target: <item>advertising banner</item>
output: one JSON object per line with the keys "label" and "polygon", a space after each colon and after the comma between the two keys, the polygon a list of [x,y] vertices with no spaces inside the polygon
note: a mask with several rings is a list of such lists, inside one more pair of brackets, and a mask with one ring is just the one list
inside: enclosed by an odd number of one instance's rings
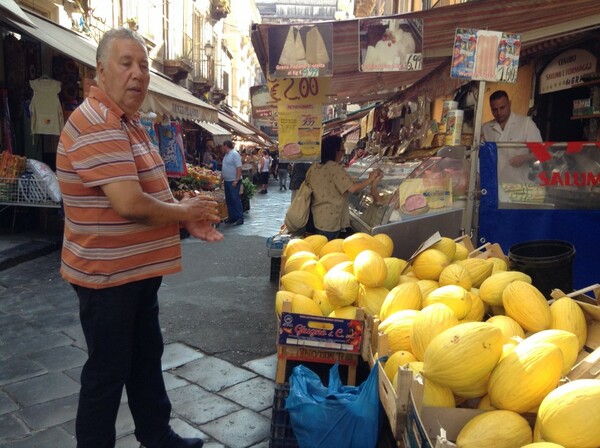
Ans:
{"label": "advertising banner", "polygon": [[360,56],[359,67],[360,71],[368,72],[405,71],[422,70],[422,61],[423,23],[421,19],[404,19],[375,18],[359,20],[359,52]]}
{"label": "advertising banner", "polygon": [[456,78],[485,81],[515,83],[517,76],[521,43],[520,34],[510,34],[497,31],[457,28],[455,35],[450,77]]}
{"label": "advertising banner", "polygon": [[587,50],[579,49],[572,49],[562,53],[551,61],[544,70],[540,77],[539,92],[543,94],[568,89],[580,83],[584,82],[582,78],[586,75],[596,73],[597,61],[596,57]]}
{"label": "advertising banner", "polygon": [[303,26],[299,25],[289,26],[274,26],[270,28],[268,33],[269,51],[269,78],[300,78],[333,76],[332,52],[333,32],[331,23],[322,23],[320,24]]}

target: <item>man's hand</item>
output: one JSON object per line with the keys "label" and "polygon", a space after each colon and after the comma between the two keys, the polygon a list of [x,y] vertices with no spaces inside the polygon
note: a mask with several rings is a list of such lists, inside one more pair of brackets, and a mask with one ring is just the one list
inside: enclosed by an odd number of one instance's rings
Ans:
{"label": "man's hand", "polygon": [[218,203],[205,196],[195,196],[193,197],[184,197],[179,203],[186,207],[186,222],[201,221],[205,221],[209,223],[219,223],[220,219],[217,208],[218,207]]}
{"label": "man's hand", "polygon": [[520,154],[522,155],[517,155],[513,157],[509,160],[509,164],[513,167],[520,167],[524,165],[532,162],[535,161],[535,157],[531,154]]}
{"label": "man's hand", "polygon": [[190,234],[192,237],[200,239],[209,242],[218,242],[223,240],[224,238],[223,234],[215,229],[210,222],[206,221],[196,221],[194,222],[184,222],[183,224],[185,228]]}

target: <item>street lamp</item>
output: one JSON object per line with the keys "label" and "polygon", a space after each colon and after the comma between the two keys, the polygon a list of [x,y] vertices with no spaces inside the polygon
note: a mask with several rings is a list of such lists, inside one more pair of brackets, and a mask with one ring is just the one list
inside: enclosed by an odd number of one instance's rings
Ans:
{"label": "street lamp", "polygon": [[213,54],[214,46],[209,42],[207,42],[204,46],[205,54],[208,59],[211,59]]}

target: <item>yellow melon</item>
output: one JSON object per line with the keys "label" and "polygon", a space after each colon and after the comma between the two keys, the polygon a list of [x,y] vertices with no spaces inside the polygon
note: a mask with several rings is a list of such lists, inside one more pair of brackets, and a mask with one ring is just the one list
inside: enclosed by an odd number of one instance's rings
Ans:
{"label": "yellow melon", "polygon": [[295,294],[294,292],[281,290],[276,293],[275,308],[277,316],[281,316],[283,304],[284,300],[287,300],[291,302],[292,298]]}
{"label": "yellow melon", "polygon": [[600,401],[600,380],[594,379],[579,379],[564,384],[549,393],[543,400],[539,408],[536,425],[544,441],[552,442],[569,447],[594,448],[600,446],[600,414],[597,409]]}
{"label": "yellow melon", "polygon": [[284,274],[297,270],[300,270],[301,266],[307,261],[312,260],[316,262],[317,261],[317,257],[314,253],[306,251],[298,251],[287,257],[284,268]]}
{"label": "yellow melon", "polygon": [[383,286],[390,290],[397,286],[399,282],[400,276],[403,270],[407,263],[407,261],[399,258],[393,257],[385,257],[384,260],[387,270],[387,274],[386,279]]}
{"label": "yellow melon", "polygon": [[491,274],[494,264],[486,259],[476,258],[467,258],[467,259],[457,262],[467,269],[471,276],[472,282],[473,287],[479,288],[483,281],[488,278]]}
{"label": "yellow melon", "polygon": [[441,271],[438,281],[440,286],[453,285],[458,285],[462,287],[467,290],[470,290],[472,286],[472,280],[470,274],[464,266],[457,264],[450,264]]}
{"label": "yellow melon", "polygon": [[311,246],[313,253],[319,254],[322,248],[327,244],[328,240],[324,235],[317,234],[313,234],[304,238],[304,241]]}
{"label": "yellow melon", "polygon": [[506,261],[504,259],[496,257],[490,257],[489,260],[493,265],[492,271],[491,275],[495,275],[493,274],[500,272],[508,271],[508,265]]}
{"label": "yellow melon", "polygon": [[433,338],[427,347],[424,354],[424,376],[450,388],[466,386],[486,378],[495,367],[502,353],[502,332],[495,326],[481,322],[469,322],[454,326],[442,332]]}
{"label": "yellow melon", "polygon": [[574,367],[579,351],[577,337],[572,333],[568,331],[555,329],[550,329],[548,330],[543,330],[533,334],[526,338],[521,344],[529,344],[543,342],[554,344],[560,349],[563,355],[563,368],[560,374],[564,376]]}
{"label": "yellow melon", "polygon": [[341,252],[333,252],[318,258],[321,264],[322,264],[326,271],[330,270],[335,266],[341,263],[349,261],[348,257],[345,253]]}
{"label": "yellow melon", "polygon": [[343,252],[343,238],[337,238],[327,242],[321,249],[318,254],[320,259],[321,258],[328,254],[336,252]]}
{"label": "yellow melon", "polygon": [[324,289],[331,304],[336,307],[341,307],[351,305],[355,303],[358,297],[359,289],[359,284],[353,275],[343,270],[331,270],[325,274],[323,283]]}
{"label": "yellow melon", "polygon": [[575,334],[578,340],[578,348],[581,352],[587,338],[587,325],[585,316],[577,303],[572,299],[566,296],[556,300],[550,305],[551,317],[551,328],[565,330]]}
{"label": "yellow melon", "polygon": [[[391,319],[395,316],[398,316],[389,325],[385,325],[383,331],[387,336],[389,349],[393,352],[400,351],[410,351],[410,336],[414,319],[419,312],[415,310],[402,310],[392,315],[387,319]],[[381,323],[384,324],[385,320]]]}
{"label": "yellow melon", "polygon": [[416,282],[419,287],[420,288],[423,300],[424,300],[427,295],[434,290],[440,287],[439,283],[437,281],[433,280],[419,280]]}
{"label": "yellow melon", "polygon": [[417,361],[414,355],[408,351],[403,350],[394,352],[390,355],[384,365],[384,372],[391,382],[397,373],[399,367],[407,364],[411,362]]}
{"label": "yellow melon", "polygon": [[449,260],[445,253],[439,250],[430,248],[425,250],[416,256],[412,263],[412,270],[417,278],[421,280],[425,279],[430,280],[438,280],[441,273],[445,267],[449,264]]}
{"label": "yellow melon", "polygon": [[312,246],[300,238],[295,238],[290,240],[285,246],[283,250],[283,256],[287,258],[297,252],[301,251],[312,252],[313,250]]}
{"label": "yellow melon", "polygon": [[322,264],[318,261],[314,259],[309,259],[300,266],[300,270],[309,272],[315,275],[322,281],[326,272],[326,271]]}
{"label": "yellow melon", "polygon": [[470,310],[472,305],[472,301],[471,297],[463,287],[456,285],[445,285],[447,286],[442,286],[431,292],[424,298],[423,305],[427,306],[433,303],[442,303],[450,307],[455,313],[459,320],[464,318]]}
{"label": "yellow melon", "polygon": [[455,313],[447,306],[441,303],[434,303],[422,309],[420,313],[414,319],[410,338],[411,352],[415,355],[418,360],[423,360],[426,349],[432,339],[443,331],[454,326],[458,325],[458,320]]}
{"label": "yellow melon", "polygon": [[390,256],[386,247],[383,243],[367,233],[359,232],[348,237],[343,240],[343,251],[348,255],[349,259],[354,260],[358,254],[366,250],[371,250],[377,252],[382,258]]}
{"label": "yellow melon", "polygon": [[344,319],[357,319],[357,312],[359,308],[355,306],[349,305],[351,306],[347,306],[334,309],[329,315],[328,317]]}
{"label": "yellow melon", "polygon": [[439,407],[447,407],[452,408],[456,407],[455,397],[451,389],[445,386],[437,384],[436,382],[425,378],[423,392],[423,400],[422,402],[424,406]]}
{"label": "yellow melon", "polygon": [[384,255],[384,258],[388,257],[392,257],[392,256],[394,249],[394,243],[392,239],[389,235],[381,233],[373,235],[374,238],[383,244],[383,245],[386,249],[386,254],[388,255]]}
{"label": "yellow melon", "polygon": [[364,250],[357,254],[354,259],[354,274],[357,280],[362,284],[369,287],[378,287],[383,286],[387,276],[387,268],[383,257],[375,251],[371,250]]}
{"label": "yellow melon", "polygon": [[295,294],[292,298],[292,313],[311,315],[319,316],[323,316],[321,309],[318,304],[308,297],[301,294]]}
{"label": "yellow melon", "polygon": [[336,308],[330,301],[326,293],[326,291],[322,290],[315,290],[313,293],[313,301],[319,305],[323,315],[327,316]]}
{"label": "yellow melon", "polygon": [[524,281],[516,280],[506,286],[502,294],[502,299],[503,305],[506,315],[510,316],[520,324],[522,328],[528,331],[535,332],[551,328],[552,317],[549,305],[542,293],[534,286]]}
{"label": "yellow melon", "polygon": [[323,289],[323,282],[315,275],[309,272],[303,271],[293,271],[286,274],[281,277],[281,284],[284,290],[293,292],[304,295],[312,299],[313,291]]}
{"label": "yellow melon", "polygon": [[476,321],[482,321],[485,314],[485,305],[476,292],[474,292],[475,288],[473,288],[467,292],[471,299],[471,307],[467,314],[461,320],[461,322]]}
{"label": "yellow melon", "polygon": [[397,286],[390,290],[382,304],[379,316],[380,320],[384,320],[392,314],[399,310],[410,309],[417,310],[421,309],[422,298],[419,286],[415,283],[406,283]]}
{"label": "yellow melon", "polygon": [[505,343],[515,336],[522,338],[525,338],[525,333],[520,325],[513,319],[508,316],[502,315],[496,315],[498,316],[493,316],[486,320],[486,322],[496,326],[501,330],[505,338]]}
{"label": "yellow melon", "polygon": [[451,261],[459,261],[468,258],[469,252],[469,250],[462,244],[457,242],[455,250],[455,253]]}
{"label": "yellow melon", "polygon": [[456,243],[453,239],[446,237],[442,237],[439,241],[432,245],[431,248],[439,250],[445,254],[448,260],[452,260],[455,254],[456,250]]}
{"label": "yellow melon", "polygon": [[357,301],[358,306],[364,309],[365,313],[371,316],[375,316],[379,315],[382,304],[389,292],[385,287],[368,287],[360,283]]}
{"label": "yellow melon", "polygon": [[354,262],[352,261],[344,261],[342,262],[337,264],[331,267],[330,271],[332,271],[338,269],[343,270],[353,275],[354,275]]}
{"label": "yellow melon", "polygon": [[524,281],[531,284],[532,279],[529,275],[516,271],[506,271],[504,272],[500,272],[493,274],[483,281],[479,289],[480,298],[489,305],[502,306],[502,294],[506,286],[514,281],[519,280]]}
{"label": "yellow melon", "polygon": [[482,448],[486,447],[501,448],[518,448],[532,442],[533,437],[531,428],[527,420],[522,416],[517,413],[505,410],[493,410],[483,413],[473,418],[467,422],[459,432],[456,442],[457,447],[462,448]]}
{"label": "yellow melon", "polygon": [[491,404],[489,396],[487,394],[482,397],[481,398],[477,406],[478,409],[487,410],[494,410],[497,408],[494,408]]}
{"label": "yellow melon", "polygon": [[501,360],[491,374],[488,387],[488,392],[493,406],[499,409],[509,410],[520,413],[524,413],[539,405],[547,394],[558,386],[563,366],[563,356],[561,351],[556,345],[547,343],[534,343],[532,344],[520,344],[510,353]]}

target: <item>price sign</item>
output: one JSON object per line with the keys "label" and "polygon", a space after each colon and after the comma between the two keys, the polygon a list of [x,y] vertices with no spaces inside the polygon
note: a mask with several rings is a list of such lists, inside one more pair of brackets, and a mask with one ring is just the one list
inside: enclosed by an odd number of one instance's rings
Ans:
{"label": "price sign", "polygon": [[329,78],[284,78],[280,79],[273,79],[268,81],[270,97],[275,104],[288,103],[294,103],[298,104],[318,102],[324,103],[329,89]]}
{"label": "price sign", "polygon": [[505,82],[512,83],[516,82],[517,77],[518,67],[510,66],[507,67],[501,66],[497,68],[496,75],[496,79],[500,82]]}
{"label": "price sign", "polygon": [[421,70],[422,68],[422,54],[420,53],[412,53],[408,55],[407,54],[406,63],[406,70],[409,71]]}

